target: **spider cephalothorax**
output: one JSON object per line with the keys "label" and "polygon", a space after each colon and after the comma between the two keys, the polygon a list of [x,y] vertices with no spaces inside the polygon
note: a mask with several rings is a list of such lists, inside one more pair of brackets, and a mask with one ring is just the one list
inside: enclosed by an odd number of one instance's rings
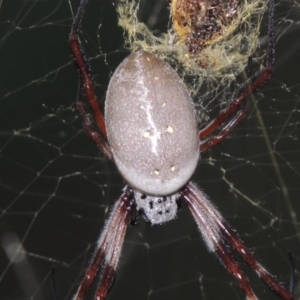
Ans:
{"label": "spider cephalothorax", "polygon": [[172,220],[176,217],[177,212],[178,208],[178,199],[180,198],[180,194],[176,193],[166,196],[154,196],[143,194],[135,189],[134,193],[134,197],[136,205],[136,210],[140,212],[143,215],[144,219],[152,225],[159,225]]}
{"label": "spider cephalothorax", "polygon": [[[105,122],[92,82],[89,63],[79,42],[78,33],[87,0],[82,0],[72,27],[69,41],[74,60],[79,73],[79,87],[77,107],[84,121],[84,127],[88,135],[115,164],[128,184],[114,206],[97,243],[96,251],[74,298],[75,300],[83,299],[98,274],[102,275],[94,299],[105,299],[113,282],[127,226],[137,213],[142,213],[145,219],[152,224],[161,224],[176,218],[177,207],[181,202],[186,204],[190,210],[209,251],[215,254],[231,275],[235,278],[249,300],[256,300],[257,298],[246,276],[232,254],[234,251],[243,258],[281,299],[289,300],[293,298],[292,294],[286,289],[259,263],[255,259],[253,255],[203,192],[193,183],[189,181],[196,167],[200,154],[223,141],[235,127],[246,115],[246,99],[271,77],[274,63],[273,28],[273,17],[274,1],[270,0],[269,11],[267,66],[248,79],[245,83],[234,95],[228,107],[221,111],[218,116],[198,132],[193,103],[183,82],[170,66],[154,55],[146,52],[132,53],[118,68],[112,77],[108,90],[105,108]],[[100,132],[94,129],[83,104],[83,95],[87,99]]]}

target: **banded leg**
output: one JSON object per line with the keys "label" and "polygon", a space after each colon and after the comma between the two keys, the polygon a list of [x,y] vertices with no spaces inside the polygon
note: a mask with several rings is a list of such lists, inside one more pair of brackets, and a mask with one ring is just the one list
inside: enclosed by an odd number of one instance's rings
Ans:
{"label": "banded leg", "polygon": [[102,276],[94,298],[100,300],[105,300],[115,276],[116,270],[127,227],[131,219],[134,208],[133,193],[129,187],[126,187],[124,192],[114,206],[110,215],[110,216],[106,222],[104,229],[99,238],[95,253],[82,281],[73,300],[82,300],[88,291],[100,271]]}
{"label": "banded leg", "polygon": [[249,264],[268,286],[272,290],[278,294],[284,300],[293,300],[293,295],[274,278],[260,263],[256,261],[253,255],[240,238],[229,225],[209,200],[206,195],[199,190],[196,185],[190,182],[186,186],[181,193],[182,200],[187,204],[193,215],[205,242],[209,250],[217,255],[221,262],[229,272],[238,282],[245,293],[248,300],[256,300],[257,297],[251,287],[247,277],[240,268],[226,245],[229,245],[231,249],[236,251],[244,260],[248,264]]}

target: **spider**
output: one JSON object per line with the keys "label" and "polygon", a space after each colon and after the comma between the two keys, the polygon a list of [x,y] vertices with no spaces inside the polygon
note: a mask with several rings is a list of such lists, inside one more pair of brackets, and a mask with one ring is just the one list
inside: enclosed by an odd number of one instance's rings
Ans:
{"label": "spider", "polygon": [[[108,88],[105,105],[105,120],[94,89],[90,71],[90,65],[78,37],[87,0],[81,0],[79,8],[74,20],[69,38],[69,44],[79,76],[77,108],[82,118],[85,131],[92,140],[117,167],[127,183],[122,194],[113,207],[98,240],[95,252],[74,298],[79,300],[84,298],[99,273],[101,278],[95,293],[95,299],[106,299],[114,278],[127,226],[140,215],[152,225],[162,224],[175,218],[179,204],[183,202],[189,207],[209,251],[215,253],[221,263],[236,280],[248,299],[253,300],[258,299],[248,279],[231,253],[235,250],[254,270],[270,289],[277,293],[281,299],[293,299],[293,295],[272,276],[256,259],[237,234],[203,192],[189,180],[197,165],[201,153],[222,142],[246,115],[246,99],[271,77],[274,67],[273,20],[274,0],[269,1],[268,44],[266,67],[249,78],[233,96],[229,106],[221,111],[217,117],[199,131],[197,125],[194,106],[184,83],[174,70],[168,64],[152,54],[142,51],[134,52],[121,63],[111,78]],[[99,130],[95,130],[82,100],[85,95]]]}

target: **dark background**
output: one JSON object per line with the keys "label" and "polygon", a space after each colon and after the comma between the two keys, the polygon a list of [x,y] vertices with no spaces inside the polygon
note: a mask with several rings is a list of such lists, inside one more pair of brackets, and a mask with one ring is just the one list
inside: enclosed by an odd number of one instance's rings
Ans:
{"label": "dark background", "polygon": [[[76,10],[78,1],[40,0],[2,0],[0,4],[0,192],[0,299],[10,300],[23,299],[54,299],[51,283],[51,268],[55,267],[55,279],[60,299],[70,299],[83,275],[110,206],[119,195],[124,183],[113,164],[107,161],[82,130],[82,125],[74,106],[77,89],[77,75],[70,58],[67,41],[72,19],[72,9]],[[299,2],[279,1],[276,8],[276,73],[257,96],[249,101],[249,116],[225,143],[203,155],[193,181],[197,182],[241,236],[262,264],[285,283],[289,283],[290,265],[288,250],[292,253],[295,261],[296,287],[300,265],[300,234],[298,221],[300,182],[300,109]],[[183,207],[176,220],[162,226],[151,227],[142,222],[128,230],[118,270],[118,276],[108,299],[208,299],[245,299],[235,282],[206,249],[195,224],[187,208]],[[103,101],[111,74],[128,52],[123,49],[124,42],[122,30],[118,28],[114,5],[107,1],[90,0],[86,11],[82,41],[90,57],[99,97]],[[242,263],[260,299],[277,299],[250,269]],[[158,27],[165,26],[165,16],[153,12],[151,5],[145,8],[143,18]],[[159,4],[153,2],[153,7],[159,11]],[[267,31],[263,25],[262,38]]]}

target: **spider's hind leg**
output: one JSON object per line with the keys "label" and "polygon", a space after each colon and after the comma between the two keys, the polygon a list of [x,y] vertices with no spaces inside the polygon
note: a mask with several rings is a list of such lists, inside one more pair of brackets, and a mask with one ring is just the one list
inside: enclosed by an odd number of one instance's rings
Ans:
{"label": "spider's hind leg", "polygon": [[[73,57],[74,63],[77,69],[79,76],[79,80],[77,100],[77,108],[83,120],[85,131],[92,140],[104,153],[110,159],[112,159],[112,154],[107,140],[106,129],[103,114],[99,103],[100,103],[94,90],[93,81],[91,75],[91,67],[88,59],[80,42],[78,34],[80,30],[85,7],[87,0],[81,0],[77,13],[75,16],[69,37],[69,46]],[[99,133],[95,130],[85,110],[85,106],[82,100],[84,93],[86,97],[99,129]]]}

